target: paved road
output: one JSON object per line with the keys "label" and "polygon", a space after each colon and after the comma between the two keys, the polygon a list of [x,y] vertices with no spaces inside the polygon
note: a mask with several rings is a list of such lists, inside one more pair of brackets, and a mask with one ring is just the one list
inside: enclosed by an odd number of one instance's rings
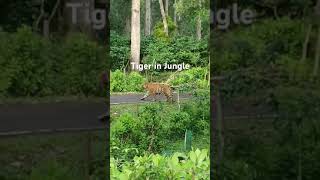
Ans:
{"label": "paved road", "polygon": [[[108,105],[103,99],[96,101],[82,101],[78,102],[74,101],[64,102],[40,103],[32,104],[12,104],[0,105],[0,135],[23,134],[27,134],[35,132],[45,132],[69,130],[94,129],[104,128],[104,124],[98,120],[98,117],[105,113]],[[126,95],[119,95],[111,96],[111,104],[138,103],[150,102],[151,98],[147,98],[145,102],[140,100],[143,94],[128,94]],[[158,98],[164,101],[166,97],[160,96]],[[180,99],[187,98],[184,94]]]}
{"label": "paved road", "polygon": [[[110,101],[111,105],[124,104],[128,104],[143,103],[152,101],[152,97],[149,97],[144,100],[145,101],[139,100],[145,95],[143,94],[127,94],[123,95],[112,95],[110,99]],[[167,98],[163,95],[159,95],[155,98],[158,100],[165,101],[166,99]],[[192,96],[185,94],[180,95],[180,97],[181,100],[186,99],[191,97]],[[175,100],[177,99],[177,95],[175,92],[173,95],[173,99]]]}
{"label": "paved road", "polygon": [[54,130],[58,131],[69,130],[94,129],[103,128],[104,124],[98,121],[97,118],[100,115],[105,112],[107,104],[102,101],[100,102],[61,102],[55,103],[21,104],[0,105],[0,134],[17,133],[21,134],[33,132],[44,132]]}
{"label": "paved road", "polygon": [[[98,120],[98,116],[105,114],[108,104],[102,99],[98,101],[82,101],[78,102],[74,101],[66,102],[42,103],[32,104],[16,104],[0,105],[0,136],[14,133],[23,134],[27,134],[31,132],[39,132],[71,130],[92,129],[100,129],[104,128],[104,124]],[[238,102],[231,105],[226,105],[224,108],[225,117],[243,116],[261,114],[272,114],[269,108],[265,106],[254,106]],[[134,104],[135,103],[140,103],[151,102],[151,98],[147,98],[145,102],[140,100],[143,94],[128,94],[126,95],[112,95],[110,101],[112,105],[128,103]],[[180,100],[190,98],[190,95],[181,95]],[[166,100],[164,96],[158,96],[159,100],[164,101]],[[174,94],[174,99],[176,100],[178,94]]]}

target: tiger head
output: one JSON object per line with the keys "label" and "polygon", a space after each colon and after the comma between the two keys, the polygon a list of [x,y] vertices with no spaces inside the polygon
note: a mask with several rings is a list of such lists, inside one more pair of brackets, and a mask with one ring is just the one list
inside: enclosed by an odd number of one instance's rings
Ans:
{"label": "tiger head", "polygon": [[147,89],[150,83],[145,83],[143,86],[144,89]]}

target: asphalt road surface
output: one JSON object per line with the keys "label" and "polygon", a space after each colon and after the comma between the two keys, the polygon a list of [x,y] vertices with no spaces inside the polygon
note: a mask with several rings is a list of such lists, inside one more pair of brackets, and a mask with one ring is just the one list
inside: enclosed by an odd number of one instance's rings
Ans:
{"label": "asphalt road surface", "polygon": [[[21,103],[11,104],[0,104],[0,136],[3,135],[3,136],[19,134],[28,134],[40,132],[46,133],[47,132],[71,131],[91,129],[97,129],[104,128],[105,124],[97,119],[97,118],[105,113],[108,105],[102,98],[101,101],[90,101],[86,102],[82,101],[78,102],[74,101],[66,102],[38,103],[34,104],[25,104]],[[111,96],[111,104],[138,103],[149,102],[153,98],[147,98],[145,102],[140,100],[143,94],[128,94],[126,95],[119,95]],[[158,96],[158,100],[165,100],[164,96]],[[181,99],[186,98],[185,94]]]}
{"label": "asphalt road surface", "polygon": [[[98,129],[102,129],[106,126],[104,123],[98,120],[98,117],[106,113],[108,105],[102,98],[101,101],[87,101],[89,102],[82,101],[78,102],[74,101],[66,102],[41,103],[31,104],[0,104],[0,136],[4,136],[18,134],[27,134],[39,132],[74,131],[79,130]],[[225,117],[235,117],[260,114],[272,115],[272,111],[268,107],[245,104],[240,102],[229,105],[225,105],[223,109]],[[127,94],[125,95],[112,95],[110,99],[111,105],[124,104],[130,104],[151,102],[153,98],[149,97],[144,101],[140,100],[143,96],[143,94]],[[180,100],[187,99],[192,96],[184,94],[180,96]],[[165,101],[167,99],[163,96],[157,96],[157,100]],[[177,101],[177,94],[174,94],[174,100]]]}
{"label": "asphalt road surface", "polygon": [[20,134],[35,132],[63,131],[68,130],[95,129],[103,128],[104,124],[97,119],[97,117],[106,111],[106,103],[102,101],[100,102],[68,102],[48,103],[26,104],[20,104],[0,105],[0,135],[13,134],[17,133]]}
{"label": "asphalt road surface", "polygon": [[[140,100],[144,95],[144,94],[124,94],[120,95],[112,95],[110,99],[111,106],[112,105],[123,104],[132,104],[149,102],[153,100],[153,98],[151,97],[147,97],[144,101]],[[157,95],[156,98],[156,100],[161,101],[166,101],[166,97],[163,95]],[[189,95],[185,94],[181,94],[180,96],[180,100],[186,99],[192,97]],[[175,102],[177,99],[177,93],[173,93],[173,98]]]}

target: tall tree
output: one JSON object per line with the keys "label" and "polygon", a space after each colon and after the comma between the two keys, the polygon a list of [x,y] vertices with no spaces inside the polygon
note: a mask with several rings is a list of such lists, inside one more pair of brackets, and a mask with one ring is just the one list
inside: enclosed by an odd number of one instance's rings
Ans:
{"label": "tall tree", "polygon": [[[318,26],[317,41],[316,47],[315,60],[315,62],[313,72],[313,76],[317,76],[318,74],[319,67],[320,63],[319,60],[320,62],[320,24],[318,23],[317,22]],[[315,16],[316,18],[314,19],[319,19],[320,17],[320,0],[318,0],[315,8]]]}
{"label": "tall tree", "polygon": [[163,2],[163,0],[159,0],[160,8],[161,13],[163,22],[164,30],[164,31],[167,36],[169,35],[168,28],[167,17],[165,13]]}
{"label": "tall tree", "polygon": [[319,63],[320,59],[320,28],[318,28],[318,33],[317,38],[318,36],[317,40],[316,49],[315,59],[315,63],[313,72],[313,76],[317,76],[318,74],[320,62]]}
{"label": "tall tree", "polygon": [[165,10],[166,16],[169,16],[169,0],[166,0],[165,3]]}
{"label": "tall tree", "polygon": [[303,45],[302,52],[302,56],[300,60],[301,63],[305,62],[305,61],[307,58],[308,53],[308,49],[310,42],[313,26],[311,14],[308,12],[312,12],[312,10],[309,6],[309,3],[305,3],[308,5],[305,5],[303,12],[303,16],[304,16],[303,20],[306,22],[307,30],[305,38]]}
{"label": "tall tree", "polygon": [[195,36],[198,40],[202,39],[203,33],[203,21],[205,21],[209,20],[209,17],[210,13],[208,12],[209,0],[178,0],[175,7],[176,7],[178,17],[179,16],[184,16],[187,18],[191,18],[195,20],[191,22],[195,22],[194,26]]}
{"label": "tall tree", "polygon": [[302,53],[302,57],[300,61],[300,62],[304,62],[306,60],[308,51],[308,47],[310,40],[310,38],[312,30],[312,23],[309,23],[307,28],[307,32],[303,46]]}
{"label": "tall tree", "polygon": [[[201,40],[202,38],[202,24],[201,15],[201,11],[200,11],[197,18],[197,25],[196,29],[197,35],[197,40]],[[202,0],[198,0],[199,2],[199,9],[203,8],[202,7]]]}
{"label": "tall tree", "polygon": [[148,36],[151,34],[151,25],[152,21],[151,17],[152,19],[151,12],[151,0],[145,0],[145,35]]}
{"label": "tall tree", "polygon": [[126,16],[125,23],[125,29],[124,32],[125,30],[125,35],[128,37],[130,37],[131,33],[131,15],[127,15],[129,16]]}
{"label": "tall tree", "polygon": [[132,4],[131,27],[131,62],[138,64],[140,63],[140,0],[132,0]]}
{"label": "tall tree", "polygon": [[176,6],[177,0],[174,0],[174,22],[176,26],[177,24],[177,15]]}

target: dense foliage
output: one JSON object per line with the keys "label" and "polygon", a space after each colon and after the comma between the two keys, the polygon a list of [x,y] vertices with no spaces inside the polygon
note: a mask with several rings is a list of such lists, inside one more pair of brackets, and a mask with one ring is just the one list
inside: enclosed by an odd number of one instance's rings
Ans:
{"label": "dense foliage", "polygon": [[110,91],[113,92],[138,92],[143,91],[143,85],[146,81],[144,77],[138,73],[136,72],[132,72],[128,74],[125,73],[120,71],[121,70],[116,70],[115,72],[111,72]]}
{"label": "dense foliage", "polygon": [[202,150],[202,152],[198,149],[194,151],[190,151],[187,155],[183,153],[176,153],[169,157],[163,156],[156,154],[147,155],[140,157],[135,157],[133,162],[129,162],[125,164],[119,169],[118,164],[116,160],[112,158],[111,161],[111,178],[116,180],[117,179],[121,180],[152,179],[182,179],[209,179],[209,158],[207,150]]}
{"label": "dense foliage", "polygon": [[132,162],[135,156],[139,157],[145,154],[155,153],[158,154],[171,154],[175,152],[168,151],[168,143],[172,143],[172,141],[183,141],[186,130],[192,131],[194,136],[209,136],[209,115],[210,117],[209,108],[209,90],[197,90],[194,95],[193,98],[186,103],[182,103],[180,109],[174,105],[169,106],[163,103],[151,103],[138,108],[136,113],[132,112],[132,111],[120,114],[119,116],[112,117],[111,128],[111,155],[117,162],[117,166],[122,167],[125,163]]}
{"label": "dense foliage", "polygon": [[[164,41],[155,37],[146,37],[142,39],[141,46],[141,55],[142,63],[147,64],[152,64],[154,63],[163,64],[166,62],[170,64],[174,64],[187,63],[191,65],[191,67],[203,67],[208,65],[208,42],[204,39],[200,41],[195,40],[193,37],[182,36],[178,36],[170,41]],[[121,36],[115,33],[111,33],[111,48],[110,53],[112,66],[111,70],[122,69],[131,69],[131,66],[129,62],[130,58],[130,40],[124,36]]]}
{"label": "dense foliage", "polygon": [[1,45],[0,46],[0,64],[3,70],[0,73],[0,96],[42,96],[65,95],[99,95],[101,91],[99,84],[99,76],[106,66],[106,62],[103,56],[103,49],[95,43],[91,41],[84,35],[78,34],[72,35],[63,42],[57,41],[50,41],[36,34],[32,33],[31,29],[27,27],[22,27],[15,33],[10,33],[0,32]]}
{"label": "dense foliage", "polygon": [[167,83],[174,87],[178,88],[181,91],[190,91],[194,89],[194,88],[207,89],[209,88],[209,84],[208,80],[209,72],[207,68],[203,68],[197,67],[199,68],[193,68],[189,70],[185,70],[180,72],[176,72],[164,74],[163,73],[155,74],[151,77],[146,73],[146,77],[136,72],[127,73],[117,70],[111,73],[111,81],[110,88],[111,92],[140,92],[144,91],[143,86],[144,82],[158,82]]}
{"label": "dense foliage", "polygon": [[[183,138],[186,129],[202,134],[208,132],[209,125],[209,104],[208,91],[203,90],[195,91],[193,101],[189,103],[185,103],[181,105],[181,110],[177,109],[171,109],[164,108],[164,104],[150,104],[140,109],[137,116],[131,113],[120,114],[120,116],[113,120],[111,133],[117,145],[129,145],[135,148],[152,151],[153,152],[162,152],[166,139]],[[202,108],[207,106],[208,108]]]}
{"label": "dense foliage", "polygon": [[[212,40],[212,67],[214,75],[224,76],[225,78],[222,84],[220,85],[223,99],[245,111],[243,107],[250,106],[264,108],[269,114],[274,113],[277,117],[249,120],[224,120],[224,145],[222,162],[218,157],[214,157],[214,161],[221,164],[213,166],[215,171],[215,178],[232,179],[258,180],[281,179],[316,179],[320,176],[317,171],[319,164],[319,125],[318,121],[320,113],[319,96],[319,77],[312,74],[315,64],[315,59],[317,35],[311,31],[306,60],[302,62],[303,47],[308,29],[309,20],[302,19],[297,13],[276,18],[263,18],[249,26],[242,26],[232,27],[228,32],[214,32]],[[220,151],[220,141],[215,143],[215,154]],[[285,9],[293,8],[293,4]],[[300,14],[299,10],[293,11]],[[282,11],[278,14],[289,12]],[[236,100],[241,100],[238,105]]]}

